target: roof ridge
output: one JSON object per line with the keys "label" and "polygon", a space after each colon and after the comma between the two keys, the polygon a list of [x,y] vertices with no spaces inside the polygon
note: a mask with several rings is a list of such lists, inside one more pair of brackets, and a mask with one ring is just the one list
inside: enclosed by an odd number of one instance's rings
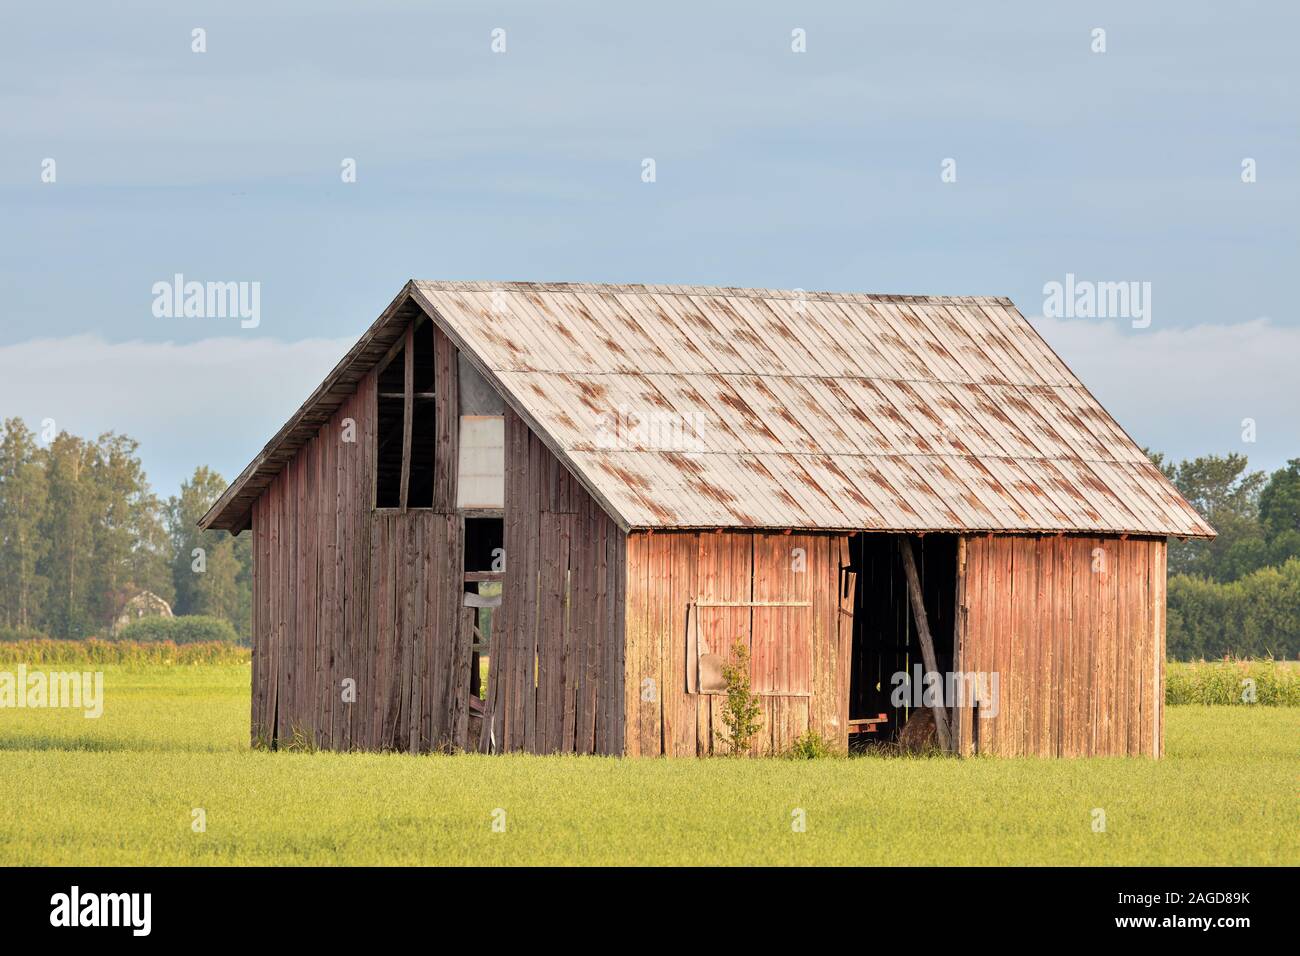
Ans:
{"label": "roof ridge", "polygon": [[669,284],[603,283],[511,280],[446,280],[412,279],[415,284],[442,291],[490,291],[499,289],[512,290],[593,292],[598,291],[614,291],[626,293],[652,293],[658,295],[724,295],[733,297],[828,301],[905,301],[946,303],[959,302],[978,302],[1014,305],[1010,297],[993,295],[955,295],[816,290]]}

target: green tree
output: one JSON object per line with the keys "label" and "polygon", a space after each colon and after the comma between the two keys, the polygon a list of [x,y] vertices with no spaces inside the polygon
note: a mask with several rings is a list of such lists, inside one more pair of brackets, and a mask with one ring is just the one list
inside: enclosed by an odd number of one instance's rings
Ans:
{"label": "green tree", "polygon": [[6,627],[27,629],[35,627],[45,598],[46,580],[36,571],[47,550],[47,542],[39,531],[48,492],[45,471],[34,436],[19,417],[5,420],[3,434],[0,438],[0,570],[0,619]]}
{"label": "green tree", "polygon": [[172,589],[166,536],[159,502],[151,492],[137,453],[138,443],[127,437],[108,432],[93,443],[61,431],[41,454],[48,489],[39,528],[46,547],[37,571],[49,581],[39,626],[53,637],[76,639],[106,633],[126,600],[140,590],[149,590],[170,601]]}
{"label": "green tree", "polygon": [[171,549],[171,571],[176,597],[175,611],[179,614],[199,614],[220,617],[230,622],[241,636],[247,638],[251,631],[251,535],[235,538],[223,531],[201,531],[196,525],[225,489],[226,483],[219,474],[205,466],[199,466],[189,481],[182,483],[180,494],[169,499],[167,507],[167,526]]}
{"label": "green tree", "polygon": [[1171,541],[1169,549],[1169,573],[1199,575],[1221,581],[1233,580],[1269,563],[1269,551],[1260,519],[1260,495],[1266,479],[1263,472],[1249,472],[1247,457],[1233,452],[1225,456],[1209,455],[1175,464],[1166,461],[1163,454],[1148,452],[1149,457],[1192,505],[1219,533],[1214,540]]}
{"label": "green tree", "polygon": [[1281,565],[1293,557],[1300,557],[1300,458],[1289,460],[1286,467],[1273,473],[1260,493],[1259,500],[1260,523],[1267,543],[1269,564]]}
{"label": "green tree", "polygon": [[1279,567],[1265,567],[1234,581],[1220,583],[1206,578],[1183,575],[1172,576],[1168,581],[1167,646],[1169,657],[1182,660],[1233,657],[1271,657],[1279,659],[1294,659],[1300,652],[1300,559],[1293,558]]}
{"label": "green tree", "polygon": [[94,558],[90,594],[92,618],[98,630],[107,630],[131,596],[142,590],[148,590],[171,602],[173,595],[168,544],[159,501],[151,490],[137,454],[138,442],[125,436],[108,433],[100,436],[94,448],[89,474],[94,507],[91,535]]}
{"label": "green tree", "polygon": [[49,545],[39,566],[41,574],[48,580],[47,599],[39,620],[40,627],[55,638],[76,638],[90,636],[94,624],[88,598],[92,548],[92,530],[95,501],[89,475],[94,453],[93,447],[80,438],[61,431],[44,451],[48,492],[39,532]]}

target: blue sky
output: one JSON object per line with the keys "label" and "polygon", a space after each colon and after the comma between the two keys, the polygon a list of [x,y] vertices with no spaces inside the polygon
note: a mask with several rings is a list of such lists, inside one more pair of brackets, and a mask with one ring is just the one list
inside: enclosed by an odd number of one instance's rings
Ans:
{"label": "blue sky", "polygon": [[[0,411],[88,435],[112,428],[135,436],[156,489],[167,495],[201,461],[233,478],[409,277],[689,283],[895,292],[1008,294],[1032,318],[1043,312],[1043,285],[1071,273],[1086,280],[1151,282],[1152,325],[1139,331],[1124,320],[1042,319],[1038,326],[1134,437],[1180,456],[1237,450],[1269,469],[1300,453],[1300,393],[1292,367],[1300,356],[1300,320],[1291,293],[1300,245],[1300,121],[1293,42],[1300,16],[1290,4],[815,3],[389,3],[47,3],[0,14]],[[178,272],[193,280],[261,282],[261,323],[253,330],[226,319],[156,319],[150,287]],[[357,183],[340,181],[343,159],[357,160]],[[206,29],[207,53],[191,52],[193,28]],[[491,52],[492,29],[506,30],[506,53]],[[807,53],[791,52],[793,29],[806,30]],[[1257,182],[1241,182],[1241,161],[1255,159]],[[44,158],[56,160],[56,182],[40,182]],[[656,182],[641,182],[643,158],[656,160]],[[1257,441],[1241,442],[1243,419],[1256,420]],[[957,182],[940,180],[946,158],[956,160]],[[1106,52],[1091,51],[1097,27],[1106,30]]]}

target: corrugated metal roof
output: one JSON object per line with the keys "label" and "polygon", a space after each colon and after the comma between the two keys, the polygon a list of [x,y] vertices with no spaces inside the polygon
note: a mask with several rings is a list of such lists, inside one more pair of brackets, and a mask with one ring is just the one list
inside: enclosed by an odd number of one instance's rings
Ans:
{"label": "corrugated metal roof", "polygon": [[618,521],[627,528],[742,527],[901,531],[1095,532],[1199,536],[1214,534],[1006,298],[932,297],[669,286],[414,281],[204,519],[205,526],[242,528],[250,500],[368,366],[409,318],[405,294],[435,320]]}
{"label": "corrugated metal roof", "polygon": [[414,296],[474,356],[553,449],[627,527],[753,527],[886,530],[1044,531],[1206,535],[1214,533],[1150,462],[1006,298],[921,297],[697,287],[416,281]]}

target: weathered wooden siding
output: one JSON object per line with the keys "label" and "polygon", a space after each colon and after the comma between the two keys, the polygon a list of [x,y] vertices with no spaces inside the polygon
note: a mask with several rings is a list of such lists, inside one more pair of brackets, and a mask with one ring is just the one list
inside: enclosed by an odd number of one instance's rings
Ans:
{"label": "weathered wooden siding", "polygon": [[[440,334],[436,335],[438,434],[413,438],[438,442],[434,510],[374,510],[376,374],[373,370],[258,498],[254,506],[254,657],[251,731],[253,740],[287,746],[297,739],[325,749],[397,749],[421,751],[468,743],[469,636],[463,621],[463,521],[446,503],[455,501],[455,348]],[[354,688],[354,702],[343,698]]]}
{"label": "weathered wooden siding", "polygon": [[[486,720],[480,737],[468,739],[472,613],[463,608],[464,520],[455,509],[457,407],[455,347],[440,332],[436,337],[437,434],[411,437],[437,443],[433,509],[374,509],[377,373],[373,371],[259,497],[254,506],[254,655],[252,738],[285,746],[296,738],[326,749],[399,749],[420,752],[450,746],[544,752],[621,753],[623,740],[623,645],[624,535],[520,419],[508,414],[504,537],[506,573],[490,658]],[[355,681],[355,703],[342,700],[346,679]],[[354,423],[356,442],[342,440],[348,419]]]}
{"label": "weathered wooden siding", "polygon": [[958,717],[960,751],[1012,755],[1161,755],[1164,687],[1166,542],[1162,539],[1064,536],[984,536],[967,539],[965,573],[959,592],[964,596],[965,616],[957,669],[1000,675],[998,716],[976,718],[967,711]]}
{"label": "weathered wooden siding", "polygon": [[[368,376],[307,445],[302,448],[256,500],[254,508],[254,651],[252,734],[254,741],[288,743],[296,733],[318,746],[340,749],[368,746],[371,740],[369,704],[373,703],[373,657],[368,646],[371,567],[371,507],[374,465],[372,452],[376,392],[374,374]],[[357,682],[357,704],[342,702],[342,682],[349,677]],[[344,441],[348,427],[354,428],[355,441]]]}
{"label": "weathered wooden siding", "polygon": [[[763,726],[752,747],[755,754],[780,752],[810,727],[841,748],[847,747],[848,667],[843,665],[851,652],[851,587],[845,592],[843,570],[848,564],[848,539],[846,535],[673,531],[630,534],[627,539],[627,579],[625,704],[627,712],[625,751],[630,755],[701,755],[719,752],[723,696],[695,693],[688,689],[687,663],[694,652],[690,614],[713,615],[707,629],[713,634],[742,636],[751,641],[752,669],[761,704]],[[755,601],[755,606],[696,608],[693,604]],[[809,607],[770,607],[758,602],[807,600]]]}
{"label": "weathered wooden siding", "polygon": [[506,461],[504,548],[507,556],[502,606],[492,641],[482,750],[492,734],[499,750],[615,754],[623,752],[623,614],[625,587],[625,535],[518,417],[507,409],[505,427]]}

